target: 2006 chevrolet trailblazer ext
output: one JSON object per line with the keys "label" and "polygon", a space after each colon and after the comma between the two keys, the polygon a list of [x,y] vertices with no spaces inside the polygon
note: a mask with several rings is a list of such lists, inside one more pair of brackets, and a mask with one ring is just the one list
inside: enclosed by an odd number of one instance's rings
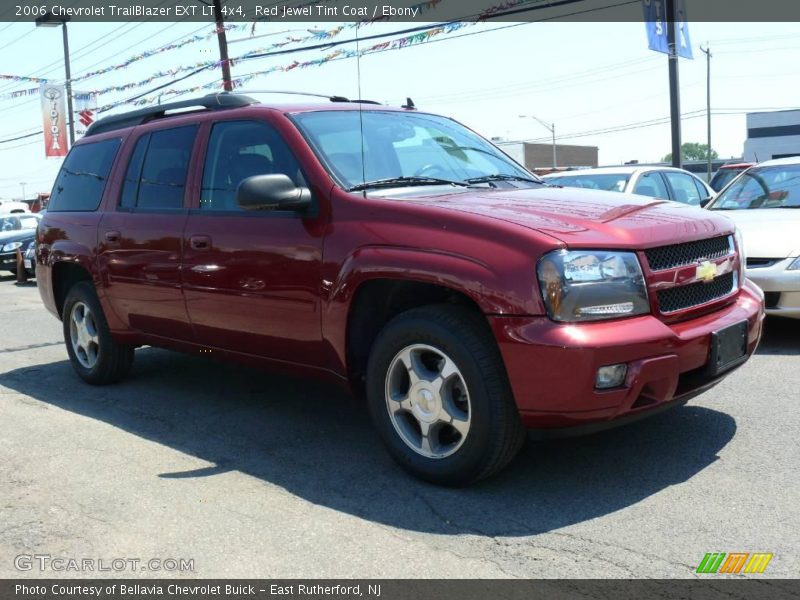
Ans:
{"label": "2006 chevrolet trailblazer ext", "polygon": [[38,230],[36,273],[43,302],[62,321],[67,350],[76,372],[90,384],[118,382],[130,370],[136,346],[148,344],[190,352],[213,349],[213,355],[343,382],[366,395],[370,413],[390,453],[406,469],[427,480],[450,485],[467,484],[496,472],[512,459],[530,428],[542,436],[584,431],[626,422],[681,403],[714,385],[755,351],[763,322],[763,293],[744,277],[741,244],[730,221],[717,213],[652,198],[547,186],[491,144],[454,120],[413,110],[335,98],[312,105],[266,105],[239,94],[218,94],[100,119],[70,151],[55,182],[49,209]]}

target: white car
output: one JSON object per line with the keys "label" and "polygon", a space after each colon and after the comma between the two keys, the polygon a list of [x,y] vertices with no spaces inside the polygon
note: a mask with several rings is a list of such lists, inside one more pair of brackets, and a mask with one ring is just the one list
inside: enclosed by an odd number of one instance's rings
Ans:
{"label": "white car", "polygon": [[720,192],[716,199],[706,208],[722,211],[735,222],[742,235],[747,267],[747,277],[764,290],[767,314],[800,318],[800,156],[767,161],[752,167],[742,173]]}
{"label": "white car", "polygon": [[605,167],[553,173],[544,176],[543,180],[548,184],[569,187],[575,187],[628,193],[675,201],[695,206],[703,206],[715,197],[716,192],[701,179],[685,170],[670,167],[656,166],[640,166]]}
{"label": "white car", "polygon": [[23,213],[30,213],[31,211],[29,205],[25,202],[6,200],[0,200],[0,215]]}

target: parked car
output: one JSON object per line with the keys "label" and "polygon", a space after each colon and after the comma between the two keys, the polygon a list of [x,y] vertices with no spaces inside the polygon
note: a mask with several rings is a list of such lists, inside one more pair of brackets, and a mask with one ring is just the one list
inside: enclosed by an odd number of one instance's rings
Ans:
{"label": "parked car", "polygon": [[27,203],[18,201],[4,200],[0,200],[0,215],[23,213],[30,213],[31,211]]}
{"label": "parked car", "polygon": [[749,358],[760,338],[764,311],[762,291],[745,279],[733,224],[722,215],[671,202],[546,185],[483,138],[451,119],[419,111],[334,99],[324,104],[266,105],[239,94],[218,94],[100,119],[75,144],[64,161],[38,234],[36,266],[40,294],[47,308],[62,320],[67,352],[77,374],[92,385],[119,381],[130,371],[136,346],[145,344],[216,356],[338,382],[365,396],[374,423],[391,455],[414,475],[442,484],[463,485],[497,472],[517,454],[528,428],[540,436],[575,434],[625,423],[682,403],[710,388]]}
{"label": "parked car", "polygon": [[765,292],[767,313],[780,316],[800,318],[800,156],[766,161],[746,170],[723,190],[716,200],[707,207],[711,210],[722,211],[735,222],[742,232],[746,256],[747,276]]}
{"label": "parked car", "polygon": [[675,201],[694,206],[702,206],[715,196],[714,190],[700,178],[687,171],[670,167],[644,166],[624,166],[620,167],[603,167],[550,174],[543,177],[545,182],[552,185],[619,192]]}
{"label": "parked car", "polygon": [[[25,254],[29,247],[33,247],[37,228],[40,218],[36,213],[0,215],[0,269],[17,274],[17,250]],[[29,275],[35,274],[32,263],[26,269]]]}
{"label": "parked car", "polygon": [[722,165],[716,172],[712,178],[709,185],[716,192],[720,191],[737,176],[742,172],[754,165],[754,163],[747,162],[743,163],[737,163]]}

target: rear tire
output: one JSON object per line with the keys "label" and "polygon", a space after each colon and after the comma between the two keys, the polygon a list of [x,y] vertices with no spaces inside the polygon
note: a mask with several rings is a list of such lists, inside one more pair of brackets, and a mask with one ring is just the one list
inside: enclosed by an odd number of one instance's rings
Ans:
{"label": "rear tire", "polygon": [[87,382],[94,385],[104,385],[114,383],[122,379],[129,373],[134,357],[134,347],[117,343],[112,336],[94,288],[90,282],[82,281],[71,287],[65,299],[62,318],[64,337],[71,363],[78,375]]}
{"label": "rear tire", "polygon": [[458,486],[469,484],[496,473],[510,462],[522,446],[525,435],[496,343],[483,317],[464,307],[439,305],[409,310],[390,321],[379,334],[372,348],[367,371],[367,398],[372,418],[389,452],[401,466],[419,478],[441,485]]}

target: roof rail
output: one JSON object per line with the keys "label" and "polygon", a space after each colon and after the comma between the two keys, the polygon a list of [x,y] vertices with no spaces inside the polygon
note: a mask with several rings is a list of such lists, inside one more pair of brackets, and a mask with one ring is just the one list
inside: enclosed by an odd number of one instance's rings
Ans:
{"label": "roof rail", "polygon": [[370,100],[352,99],[338,95],[330,95],[315,93],[297,91],[281,90],[242,90],[243,93],[262,93],[277,94],[296,95],[314,97],[327,99],[331,102],[348,103],[380,104],[380,102]]}
{"label": "roof rail", "polygon": [[86,131],[85,137],[123,128],[135,126],[156,119],[166,116],[167,111],[188,108],[203,108],[207,110],[219,110],[250,105],[259,101],[244,95],[220,92],[193,99],[157,105],[133,111],[105,117],[91,124]]}

